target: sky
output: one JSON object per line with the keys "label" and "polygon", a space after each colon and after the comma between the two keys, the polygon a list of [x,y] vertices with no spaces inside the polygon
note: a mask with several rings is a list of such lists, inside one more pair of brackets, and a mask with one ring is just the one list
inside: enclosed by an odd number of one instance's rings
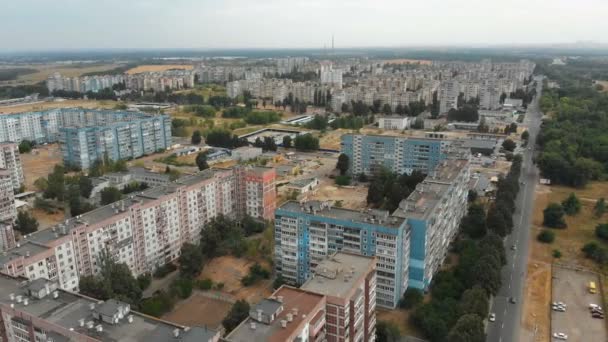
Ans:
{"label": "sky", "polygon": [[42,50],[128,48],[320,48],[331,45],[331,38],[333,33],[336,48],[375,47],[441,46],[451,45],[470,46],[572,43],[578,41],[608,42],[608,0],[380,0],[75,0],[0,0],[0,50]]}

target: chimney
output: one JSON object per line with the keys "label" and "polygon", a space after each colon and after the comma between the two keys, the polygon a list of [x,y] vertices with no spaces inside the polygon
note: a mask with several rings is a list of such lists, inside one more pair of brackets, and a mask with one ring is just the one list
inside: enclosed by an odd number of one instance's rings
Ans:
{"label": "chimney", "polygon": [[54,299],[58,298],[59,293],[57,292],[59,291],[53,291],[53,298],[56,298]]}
{"label": "chimney", "polygon": [[27,298],[26,297],[23,301],[24,306],[28,306],[29,302],[29,299]]}
{"label": "chimney", "polygon": [[95,303],[90,303],[89,306],[90,310],[94,310],[95,308]]}
{"label": "chimney", "polygon": [[281,303],[283,302],[283,296],[277,296],[277,301]]}
{"label": "chimney", "polygon": [[127,319],[129,323],[132,323],[133,321],[133,315],[129,315]]}
{"label": "chimney", "polygon": [[286,316],[288,322],[292,322],[293,320],[293,315],[290,313],[289,312]]}
{"label": "chimney", "polygon": [[286,328],[287,324],[287,321],[286,320],[282,320],[280,321],[282,328]]}
{"label": "chimney", "polygon": [[83,327],[85,322],[84,318],[82,318],[78,320],[78,323],[80,327]]}
{"label": "chimney", "polygon": [[99,323],[96,327],[96,331],[99,333],[103,332],[103,326],[100,324]]}
{"label": "chimney", "polygon": [[10,293],[9,296],[10,300],[13,301],[15,300],[15,295],[14,293]]}
{"label": "chimney", "polygon": [[250,325],[250,326],[252,330],[256,330],[256,324],[255,322],[251,322]]}

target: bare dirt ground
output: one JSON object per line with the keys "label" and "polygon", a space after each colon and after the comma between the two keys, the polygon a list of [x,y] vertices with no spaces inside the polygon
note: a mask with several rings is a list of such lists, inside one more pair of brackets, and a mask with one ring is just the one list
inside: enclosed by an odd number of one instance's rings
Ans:
{"label": "bare dirt ground", "polygon": [[50,144],[48,145],[41,145],[36,147],[32,152],[25,154],[21,154],[21,160],[24,173],[26,190],[29,191],[37,191],[33,184],[39,177],[45,177],[50,173],[51,173],[55,165],[62,164],[63,158],[58,144]]}
{"label": "bare dirt ground", "polygon": [[332,179],[325,178],[320,180],[320,187],[307,197],[308,199],[325,200],[330,199],[336,202],[340,201],[342,206],[342,207],[350,209],[361,209],[367,206],[366,200],[367,192],[367,186],[345,187],[338,186],[334,184]]}
{"label": "bare dirt ground", "polygon": [[188,299],[180,301],[171,312],[163,316],[162,319],[188,326],[205,326],[214,329],[221,325],[223,319],[229,311],[232,306],[230,301],[219,299],[215,299],[210,296],[214,291],[210,291],[206,294],[202,293],[198,291],[194,291]]}
{"label": "bare dirt ground", "polygon": [[409,322],[410,311],[401,309],[388,310],[386,309],[378,308],[376,312],[377,317],[377,321],[389,321],[395,323],[399,327],[402,336],[411,336],[420,338],[424,338],[424,335],[419,331],[411,324]]}
{"label": "bare dirt ground", "polygon": [[63,211],[58,211],[52,214],[47,213],[43,210],[34,208],[29,211],[37,220],[39,224],[38,230],[42,230],[47,229],[61,222],[65,221],[66,217]]}
{"label": "bare dirt ground", "polygon": [[88,100],[65,100],[63,101],[42,102],[6,107],[0,107],[0,114],[7,114],[31,111],[39,111],[49,109],[73,107],[77,107],[91,109],[111,109],[119,102],[107,100],[102,101]]}
{"label": "bare dirt ground", "polygon": [[[599,219],[593,215],[593,208],[597,199],[608,196],[608,182],[592,182],[583,189],[577,189],[561,186],[553,186],[537,185],[534,212],[530,239],[531,243],[525,291],[526,303],[523,310],[521,339],[526,340],[527,336],[533,336],[534,325],[538,325],[538,336],[547,336],[550,323],[549,306],[551,302],[550,292],[552,275],[550,266],[554,261],[564,264],[581,267],[600,272],[603,272],[593,261],[586,259],[581,251],[582,246],[591,241],[603,243],[596,239],[594,231],[597,224],[606,221],[608,214]],[[543,217],[543,211],[550,202],[560,202],[566,198],[573,191],[581,201],[582,205],[581,211],[576,216],[566,216],[567,229],[551,229],[555,234],[555,240],[551,245],[537,242],[536,237],[546,227],[542,227]],[[560,259],[555,259],[552,254],[557,249],[562,255]]]}
{"label": "bare dirt ground", "polygon": [[146,72],[159,72],[174,69],[189,70],[194,69],[192,65],[169,64],[164,65],[141,65],[126,71],[127,74],[134,74]]}
{"label": "bare dirt ground", "polygon": [[[271,295],[271,280],[262,280],[252,286],[244,287],[241,283],[241,279],[248,274],[250,268],[255,262],[241,258],[237,258],[232,256],[223,256],[212,259],[204,268],[202,273],[198,279],[203,279],[207,278],[212,279],[214,283],[223,283],[224,286],[221,292],[232,296],[237,299],[244,299],[251,303],[256,303],[265,298]],[[270,269],[270,267],[265,261],[258,261],[265,268]]]}

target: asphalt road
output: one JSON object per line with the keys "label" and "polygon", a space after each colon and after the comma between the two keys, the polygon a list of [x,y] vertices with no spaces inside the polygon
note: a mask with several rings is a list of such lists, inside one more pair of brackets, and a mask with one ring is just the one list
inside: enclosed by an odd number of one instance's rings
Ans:
{"label": "asphalt road", "polygon": [[[532,218],[535,187],[539,179],[539,172],[532,160],[534,153],[534,143],[539,130],[542,117],[538,103],[542,89],[542,80],[538,79],[537,96],[528,107],[524,123],[528,126],[530,146],[531,150],[526,149],[523,153],[523,163],[521,175],[521,181],[526,183],[520,187],[520,191],[516,200],[516,210],[513,217],[514,226],[513,233],[505,238],[505,248],[507,252],[507,263],[502,270],[502,286],[497,295],[493,300],[490,311],[496,315],[496,321],[488,323],[486,342],[511,342],[518,341],[521,321],[523,292],[529,243],[529,235]],[[514,298],[516,303],[509,303],[510,296]],[[512,250],[512,246],[516,246],[516,250]]]}

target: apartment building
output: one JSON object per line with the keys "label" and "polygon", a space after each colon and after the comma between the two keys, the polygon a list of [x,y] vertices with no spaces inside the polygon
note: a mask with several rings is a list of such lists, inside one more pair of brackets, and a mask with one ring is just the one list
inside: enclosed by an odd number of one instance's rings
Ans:
{"label": "apartment building", "polygon": [[16,242],[13,228],[13,224],[5,221],[6,222],[0,222],[0,252],[9,249],[16,247]]}
{"label": "apartment building", "polygon": [[18,145],[15,143],[0,143],[0,169],[6,169],[11,173],[11,177],[13,185],[13,189],[19,189],[24,182],[24,175],[22,167]]}
{"label": "apartment building", "polygon": [[[43,230],[25,236],[17,246],[0,255],[0,269],[7,274],[32,279],[42,278],[54,281],[63,289],[77,290],[79,277],[97,274],[99,270],[98,259],[102,252],[106,252],[118,262],[125,263],[135,275],[152,272],[157,268],[178,258],[183,243],[198,241],[201,229],[217,215],[236,217],[241,214],[259,217],[270,217],[274,210],[274,188],[274,170],[265,168],[246,168],[237,167],[232,169],[209,169],[194,175],[181,178],[177,181],[163,186],[152,188],[117,202],[69,219],[51,229]],[[248,184],[262,181],[263,185],[250,192]],[[266,203],[263,207],[249,203]]]}
{"label": "apartment building", "polygon": [[31,281],[0,274],[0,340],[10,342],[35,342],[84,341],[89,342],[104,341],[143,341],[158,342],[165,341],[188,342],[219,342],[221,333],[204,327],[188,327],[155,318],[133,311],[129,304],[113,299],[102,301],[58,289],[57,283],[41,279]]}
{"label": "apartment building", "polygon": [[313,271],[313,275],[300,289],[324,295],[326,299],[326,314],[325,333],[327,342],[365,342],[374,341],[375,337],[376,313],[376,263],[374,258],[343,252],[338,252],[319,263]]}
{"label": "apartment building", "polygon": [[407,199],[403,200],[396,211],[391,215],[405,219],[411,230],[410,251],[409,286],[420,289],[426,289],[430,284],[434,275],[446,258],[450,244],[457,235],[460,222],[467,209],[468,184],[470,177],[469,160],[465,159],[443,160],[416,188]]}
{"label": "apartment building", "polygon": [[451,149],[450,141],[438,139],[372,135],[348,134],[341,136],[341,152],[349,156],[349,167],[348,172],[353,175],[363,174],[372,175],[384,168],[400,174],[405,173],[409,174],[415,170],[427,173],[434,169],[440,161],[446,159]]}
{"label": "apartment building", "polygon": [[289,200],[275,211],[275,270],[287,281],[292,284],[303,284],[313,276],[313,270],[329,256],[340,251],[366,256],[377,256],[376,275],[377,305],[393,309],[408,286],[408,277],[410,228],[404,219],[390,216],[388,211],[378,210],[359,211],[332,207],[329,202],[310,201],[301,203]]}
{"label": "apartment building", "polygon": [[480,86],[479,90],[480,108],[490,110],[501,109],[500,99],[502,92],[498,83],[496,79],[492,80],[487,80]]}
{"label": "apartment building", "polygon": [[451,109],[456,109],[458,104],[458,99],[460,92],[460,86],[458,82],[454,80],[449,80],[445,81],[442,81],[440,86],[439,93],[440,113],[445,114]]}
{"label": "apartment building", "polygon": [[252,308],[247,318],[224,338],[229,342],[298,342],[302,341],[319,342],[325,341],[325,328],[326,318],[325,314],[326,302],[325,296],[284,285],[275,291],[270,298],[263,300]]}
{"label": "apartment building", "polygon": [[0,169],[0,222],[6,222],[10,224],[14,222],[17,217],[17,209],[16,211],[14,192],[12,176],[13,174],[10,170]]}
{"label": "apartment building", "polygon": [[410,117],[396,116],[383,116],[378,119],[379,124],[378,127],[384,130],[403,130],[409,128],[411,123]]}
{"label": "apartment building", "polygon": [[115,160],[138,157],[171,146],[171,121],[169,115],[155,115],[137,112],[79,109],[56,109],[39,112],[27,112],[0,116],[0,142],[20,142],[25,139],[39,143],[52,142],[60,142],[65,164],[77,166],[83,168],[89,168],[94,161],[102,158],[107,154],[109,158]]}

